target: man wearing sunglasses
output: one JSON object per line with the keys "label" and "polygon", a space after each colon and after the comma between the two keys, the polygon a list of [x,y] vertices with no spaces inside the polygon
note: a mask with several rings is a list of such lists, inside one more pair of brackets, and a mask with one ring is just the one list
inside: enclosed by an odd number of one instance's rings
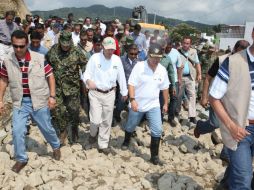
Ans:
{"label": "man wearing sunglasses", "polygon": [[54,109],[56,104],[55,95],[55,79],[52,71],[52,67],[45,61],[44,56],[36,52],[28,51],[28,37],[25,32],[18,30],[11,35],[12,44],[14,52],[9,53],[7,57],[4,60],[3,66],[0,71],[0,114],[3,113],[4,109],[3,97],[7,86],[8,85],[10,89],[13,105],[12,132],[16,163],[12,168],[13,171],[17,173],[28,163],[28,157],[25,151],[25,135],[27,132],[26,123],[30,115],[34,119],[43,135],[47,141],[51,146],[53,150],[53,155],[54,159],[59,160],[61,155],[60,150],[60,143],[55,131],[51,123],[49,109]]}
{"label": "man wearing sunglasses", "polygon": [[[124,70],[126,81],[127,86],[128,84],[128,80],[132,70],[138,61],[139,61],[138,56],[138,48],[136,44],[132,44],[130,45],[129,45],[127,50],[128,54],[125,56],[123,56],[121,57],[122,63]],[[120,116],[122,110],[123,111],[126,106],[126,101],[124,101],[123,102],[122,97],[118,89],[117,91],[116,98],[117,99],[115,111],[114,109],[114,119],[118,122],[122,121]]]}

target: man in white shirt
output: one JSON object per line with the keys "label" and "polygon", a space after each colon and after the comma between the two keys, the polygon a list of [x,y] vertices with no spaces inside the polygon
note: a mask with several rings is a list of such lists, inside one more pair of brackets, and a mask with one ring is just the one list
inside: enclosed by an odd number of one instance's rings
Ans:
{"label": "man in white shirt", "polygon": [[47,35],[50,37],[52,42],[52,47],[53,45],[58,43],[58,40],[60,35],[59,31],[60,33],[60,25],[59,23],[55,23],[52,28],[52,30],[48,31]]}
{"label": "man in white shirt", "polygon": [[106,29],[106,25],[105,24],[101,22],[100,18],[97,17],[95,20],[96,20],[96,24],[99,24],[99,26],[101,29],[101,35],[104,36],[105,34]]}
{"label": "man in white shirt", "polygon": [[163,163],[158,156],[160,140],[162,132],[162,126],[160,106],[159,99],[159,95],[160,91],[163,91],[163,97],[164,101],[163,110],[166,114],[168,107],[168,95],[169,81],[167,72],[165,68],[159,63],[162,56],[162,47],[158,44],[152,44],[149,49],[148,53],[149,55],[148,60],[139,62],[135,65],[128,80],[129,98],[130,99],[128,120],[125,126],[125,138],[122,147],[123,151],[127,149],[129,145],[131,136],[136,127],[140,122],[143,116],[146,115],[149,125],[151,132],[151,146],[150,144],[151,157],[150,161],[155,165],[162,165]]}
{"label": "man in white shirt", "polygon": [[86,69],[85,73],[83,75],[83,81],[86,85],[89,90],[89,94],[90,108],[89,112],[90,118],[90,134],[89,141],[90,143],[95,142],[97,133],[98,135],[98,149],[100,153],[109,154],[111,151],[108,146],[110,135],[111,126],[114,106],[115,98],[115,94],[116,82],[117,80],[120,87],[120,92],[123,97],[123,100],[126,100],[128,92],[124,71],[120,57],[112,54],[116,48],[115,40],[111,37],[107,37],[102,41],[103,48],[103,52],[93,54],[89,60]]}
{"label": "man in white shirt", "polygon": [[75,23],[74,27],[74,31],[72,33],[72,38],[74,45],[74,46],[78,46],[77,45],[80,41],[80,35],[81,25],[77,23]]}
{"label": "man in white shirt", "polygon": [[90,17],[86,17],[84,21],[83,29],[84,28],[86,31],[88,28],[92,28],[93,26],[91,23],[91,18]]}

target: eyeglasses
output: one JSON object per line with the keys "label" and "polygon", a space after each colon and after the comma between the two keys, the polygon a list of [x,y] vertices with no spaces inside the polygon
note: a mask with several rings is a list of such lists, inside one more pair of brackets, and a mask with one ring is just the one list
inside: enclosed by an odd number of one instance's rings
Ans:
{"label": "eyeglasses", "polygon": [[18,48],[22,49],[26,47],[26,45],[20,45],[12,44],[14,48],[18,49]]}

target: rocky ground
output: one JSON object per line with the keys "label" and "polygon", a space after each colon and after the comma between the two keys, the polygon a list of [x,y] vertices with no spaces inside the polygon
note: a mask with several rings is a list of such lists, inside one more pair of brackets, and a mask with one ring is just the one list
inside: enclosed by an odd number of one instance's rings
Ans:
{"label": "rocky ground", "polygon": [[[154,166],[149,162],[150,156],[149,146],[150,142],[149,131],[146,126],[137,128],[137,137],[132,138],[131,146],[129,150],[125,151],[121,151],[121,145],[124,137],[124,133],[121,128],[121,124],[112,128],[110,145],[114,153],[107,156],[98,152],[95,145],[88,144],[89,129],[89,125],[84,118],[80,128],[80,137],[77,144],[61,147],[62,157],[60,161],[56,161],[52,159],[52,151],[49,145],[44,140],[37,127],[32,126],[30,135],[26,137],[26,141],[29,160],[28,164],[19,174],[13,173],[10,169],[15,162],[13,159],[13,149],[11,133],[11,125],[6,116],[4,124],[5,128],[0,129],[0,139],[1,143],[0,148],[0,189],[6,190],[12,189],[19,190],[24,189],[28,190],[37,189],[45,190],[52,189],[61,189],[72,190],[70,189],[85,190],[93,189],[100,190],[133,190],[137,189],[148,190],[152,189],[167,190],[187,190],[214,189],[224,173],[225,168],[219,158],[219,154],[223,144],[214,145],[211,140],[211,135],[205,135],[197,139],[193,136],[193,128],[186,120],[182,120],[182,125],[172,128],[167,122],[163,125],[165,133],[160,150],[160,157],[167,163],[163,166]],[[199,118],[206,118],[207,112],[198,107]],[[184,112],[182,117],[186,118],[187,112]],[[123,114],[124,119],[127,114]]]}

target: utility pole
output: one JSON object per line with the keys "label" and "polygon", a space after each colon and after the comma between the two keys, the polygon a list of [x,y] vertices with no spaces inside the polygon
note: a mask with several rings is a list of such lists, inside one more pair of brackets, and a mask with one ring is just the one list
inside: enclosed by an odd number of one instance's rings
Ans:
{"label": "utility pole", "polygon": [[154,14],[154,24],[156,24],[156,11]]}

